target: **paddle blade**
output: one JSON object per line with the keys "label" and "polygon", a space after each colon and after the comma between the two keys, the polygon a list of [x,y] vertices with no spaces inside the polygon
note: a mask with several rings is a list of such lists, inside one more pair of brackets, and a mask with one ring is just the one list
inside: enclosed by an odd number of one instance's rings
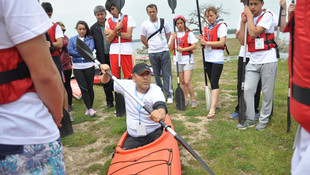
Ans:
{"label": "paddle blade", "polygon": [[120,14],[122,7],[123,9],[124,3],[125,5],[125,0],[106,0],[109,1],[113,4],[115,5],[119,12]]}
{"label": "paddle blade", "polygon": [[175,0],[168,0],[169,7],[171,8],[173,14],[174,13],[176,13],[174,11],[177,5],[177,1]]}
{"label": "paddle blade", "polygon": [[61,137],[65,137],[69,135],[73,134],[73,130],[72,125],[70,118],[70,114],[64,109],[63,110],[63,117],[61,121],[61,123],[62,127],[60,128],[59,129]]}
{"label": "paddle blade", "polygon": [[210,110],[211,106],[211,92],[209,88],[208,87],[207,85],[205,88],[206,105],[206,110]]}
{"label": "paddle blade", "polygon": [[179,84],[178,86],[175,93],[176,107],[176,109],[180,111],[184,111],[186,107],[185,106],[185,102],[184,93],[181,87],[180,86]]}
{"label": "paddle blade", "polygon": [[117,117],[121,117],[125,116],[126,113],[125,102],[123,95],[119,93],[116,93],[115,99],[116,107],[116,115]]}
{"label": "paddle blade", "polygon": [[77,51],[81,57],[82,57],[88,61],[94,61],[95,59],[93,55],[92,56],[92,52],[88,45],[82,41],[82,40],[77,37],[76,43],[76,47]]}
{"label": "paddle blade", "polygon": [[240,124],[244,124],[245,120],[246,120],[245,115],[246,108],[245,107],[244,92],[244,90],[241,90],[241,94],[239,100],[239,113],[238,120]]}

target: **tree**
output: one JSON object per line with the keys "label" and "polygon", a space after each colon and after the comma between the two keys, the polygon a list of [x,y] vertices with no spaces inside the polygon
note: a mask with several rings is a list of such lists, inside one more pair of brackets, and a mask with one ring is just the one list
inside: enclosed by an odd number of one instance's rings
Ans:
{"label": "tree", "polygon": [[[188,21],[187,19],[188,26],[193,25],[197,28],[192,29],[192,31],[199,31],[199,25],[198,18],[197,9],[193,10],[192,10],[189,15],[190,19]],[[205,3],[199,7],[201,20],[202,26],[201,26],[203,30],[203,26],[207,23],[207,19],[206,19],[204,14],[206,9],[210,6],[208,3]],[[217,6],[216,8],[218,11],[219,17],[222,14],[228,15],[229,13],[230,12],[226,12],[223,8],[221,4],[218,8]]]}

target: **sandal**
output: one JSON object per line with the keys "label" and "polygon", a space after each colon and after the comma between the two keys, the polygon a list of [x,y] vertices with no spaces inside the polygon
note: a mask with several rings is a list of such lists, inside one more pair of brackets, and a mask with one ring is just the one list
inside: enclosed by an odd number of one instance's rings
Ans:
{"label": "sandal", "polygon": [[210,113],[207,115],[207,118],[213,118],[216,114],[216,112],[212,113],[208,112]]}

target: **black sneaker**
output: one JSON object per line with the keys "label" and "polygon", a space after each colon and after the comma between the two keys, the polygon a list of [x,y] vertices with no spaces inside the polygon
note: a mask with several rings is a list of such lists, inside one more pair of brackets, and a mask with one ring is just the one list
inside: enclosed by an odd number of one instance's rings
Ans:
{"label": "black sneaker", "polygon": [[113,102],[107,102],[107,104],[106,109],[110,109],[110,108],[114,107]]}

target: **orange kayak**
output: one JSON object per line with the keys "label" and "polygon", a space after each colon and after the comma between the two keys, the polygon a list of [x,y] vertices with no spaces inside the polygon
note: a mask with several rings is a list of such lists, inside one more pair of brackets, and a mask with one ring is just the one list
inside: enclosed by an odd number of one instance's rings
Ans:
{"label": "orange kayak", "polygon": [[[151,143],[142,147],[137,148],[129,150],[125,150],[121,148],[127,136],[127,132],[125,132],[118,143],[115,153],[108,171],[108,175],[122,175],[126,174],[161,175],[181,175],[181,168],[179,151],[177,142],[174,138],[169,132],[163,131],[163,133],[158,139]],[[166,118],[165,123],[173,128],[169,117],[167,114]]]}

